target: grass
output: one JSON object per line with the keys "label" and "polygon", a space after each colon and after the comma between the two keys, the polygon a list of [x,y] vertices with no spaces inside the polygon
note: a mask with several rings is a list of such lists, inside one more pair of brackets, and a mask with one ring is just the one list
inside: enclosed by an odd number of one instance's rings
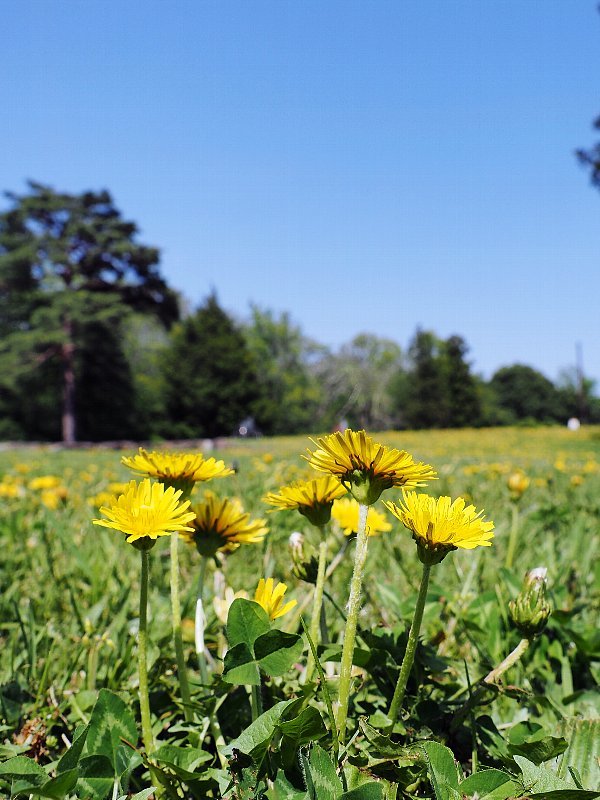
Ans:
{"label": "grass", "polygon": [[[467,498],[497,524],[493,547],[454,553],[433,570],[421,634],[430,647],[421,656],[421,669],[432,671],[435,658],[446,658],[447,697],[465,697],[471,685],[501,661],[520,638],[508,621],[507,602],[518,593],[525,570],[546,565],[556,610],[548,630],[509,675],[514,691],[505,693],[494,706],[494,724],[499,730],[529,719],[555,732],[567,717],[593,718],[599,714],[592,690],[599,677],[597,620],[599,611],[600,429],[512,428],[506,429],[381,433],[375,439],[406,450],[438,469],[439,479],[428,491]],[[137,552],[126,546],[120,534],[93,526],[90,520],[99,514],[93,500],[112,483],[131,479],[118,453],[100,448],[72,451],[27,447],[0,452],[0,545],[3,555],[0,576],[0,711],[4,741],[2,756],[32,752],[31,726],[38,720],[43,761],[61,751],[76,726],[88,720],[100,686],[136,700],[135,634],[139,585]],[[308,473],[300,455],[309,443],[305,437],[229,441],[221,452],[210,453],[237,467],[234,477],[211,482],[209,490],[240,497],[247,511],[268,519],[272,529],[263,546],[248,546],[228,556],[207,578],[210,589],[222,595],[224,585],[253,592],[259,577],[272,575],[286,582],[302,609],[311,596],[311,588],[293,577],[287,540],[293,530],[304,531],[308,544],[317,547],[317,537],[303,517],[289,512],[268,513],[262,495]],[[393,531],[370,541],[361,627],[365,630],[403,630],[411,618],[420,570],[409,534],[395,520]],[[170,624],[168,543],[159,542],[151,554],[150,657],[153,703],[167,709],[155,733],[172,726],[178,714]],[[192,679],[200,708],[205,700],[198,684],[192,637],[198,556],[187,546],[181,553],[182,607]],[[327,590],[337,602],[327,606],[334,643],[343,627],[343,609],[352,568],[351,543]],[[510,493],[506,480],[519,469],[531,480],[520,498]],[[220,623],[208,603],[208,641],[214,647],[222,636]],[[31,482],[39,476],[54,476],[59,484],[48,490],[31,488]],[[340,534],[330,544],[330,560],[346,543]],[[295,631],[299,626],[299,615],[289,615],[284,626]],[[378,709],[365,688],[364,705],[371,713]],[[224,709],[222,722],[225,730],[235,725]],[[391,490],[384,499],[397,499]],[[493,754],[493,740],[485,751]]]}

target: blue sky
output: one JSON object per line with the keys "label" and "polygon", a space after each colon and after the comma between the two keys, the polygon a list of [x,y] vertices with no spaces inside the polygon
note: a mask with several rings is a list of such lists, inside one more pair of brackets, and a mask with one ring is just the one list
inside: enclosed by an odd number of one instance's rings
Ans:
{"label": "blue sky", "polygon": [[457,332],[468,340],[475,369],[488,377],[500,366],[517,362],[533,365],[553,379],[575,360],[575,342],[582,342],[585,373],[600,380],[600,196],[574,158],[574,148],[595,142],[591,122],[600,112],[600,19],[595,0],[414,0],[377,1],[195,0],[21,0],[3,5],[0,98],[3,113],[0,188],[21,192],[28,177],[66,191],[108,188],[126,216],[139,222],[143,242],[161,247],[163,274],[197,306],[213,287],[224,307],[239,318],[247,317],[250,301],[275,311],[288,311],[308,336],[335,347],[363,330],[396,340],[405,348],[418,324],[444,337]]}

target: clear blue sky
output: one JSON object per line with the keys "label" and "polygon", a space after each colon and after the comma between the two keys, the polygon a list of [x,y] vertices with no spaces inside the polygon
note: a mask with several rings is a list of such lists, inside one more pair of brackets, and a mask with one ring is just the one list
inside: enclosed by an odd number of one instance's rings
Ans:
{"label": "clear blue sky", "polygon": [[214,286],[224,308],[241,318],[248,314],[250,300],[275,311],[289,311],[307,335],[334,347],[365,330],[407,345],[418,323],[444,337],[457,332],[468,340],[475,369],[488,377],[499,366],[517,362],[532,364],[553,379],[575,360],[575,342],[582,342],[586,374],[600,380],[600,196],[574,159],[573,149],[595,142],[592,119],[600,114],[600,19],[595,0],[293,0],[171,0],[23,0],[3,3],[0,98],[3,113],[0,188],[21,192],[28,177],[70,192],[108,187],[122,212],[139,223],[143,242],[161,247],[164,277],[197,305]]}

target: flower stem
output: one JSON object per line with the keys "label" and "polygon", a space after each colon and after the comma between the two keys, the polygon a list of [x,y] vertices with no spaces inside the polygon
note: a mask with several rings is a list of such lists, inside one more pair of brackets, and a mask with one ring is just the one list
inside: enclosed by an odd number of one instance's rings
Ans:
{"label": "flower stem", "polygon": [[[203,593],[207,562],[207,557],[201,558],[197,590],[195,625],[195,643],[201,680],[204,687],[208,688],[209,680],[204,641],[205,619],[203,603]],[[222,767],[226,768],[228,763],[222,751],[226,743],[221,730],[217,715],[214,709],[209,712],[209,725],[220,762]]]}
{"label": "flower stem", "polygon": [[[327,561],[327,543],[323,528],[321,528],[321,540],[319,548],[318,570],[314,593],[312,613],[309,632],[312,640],[316,647],[320,638],[320,628],[321,612],[323,600],[323,593],[325,581]],[[305,681],[309,682],[314,671],[315,665],[312,651],[309,651],[307,663]]]}
{"label": "flower stem", "polygon": [[431,565],[423,564],[423,568],[420,586],[412,622],[408,637],[407,644],[396,686],[388,714],[390,722],[387,732],[391,733],[404,699],[407,683],[414,661],[427,593]]}
{"label": "flower stem", "polygon": [[517,502],[512,502],[512,518],[505,562],[505,567],[508,569],[512,568],[516,547],[518,535],[519,521],[519,510]]}
{"label": "flower stem", "polygon": [[185,720],[189,722],[193,719],[191,704],[191,697],[184,652],[181,625],[181,615],[179,587],[178,533],[174,531],[171,535],[170,551],[171,581],[171,603],[173,636],[177,665],[178,677]]}
{"label": "flower stem", "polygon": [[345,628],[341,662],[338,703],[337,716],[337,726],[339,734],[339,740],[342,745],[345,741],[352,668],[359,611],[362,582],[367,553],[368,537],[366,525],[368,506],[360,503],[359,508],[359,519],[354,567],[350,588],[350,592],[348,604],[348,614]]}
{"label": "flower stem", "polygon": [[263,712],[263,709],[261,691],[261,685],[251,685],[251,705],[252,719],[253,723]]}
{"label": "flower stem", "polygon": [[147,610],[149,563],[149,552],[141,549],[141,574],[138,643],[139,696],[142,730],[142,738],[147,757],[154,751],[154,743],[151,723],[148,684],[147,663]]}
{"label": "flower stem", "polygon": [[484,677],[475,691],[471,695],[468,700],[455,714],[451,729],[455,730],[467,715],[479,702],[485,693],[488,686],[496,684],[502,675],[521,658],[530,645],[531,640],[527,638],[522,638],[518,644],[504,660]]}

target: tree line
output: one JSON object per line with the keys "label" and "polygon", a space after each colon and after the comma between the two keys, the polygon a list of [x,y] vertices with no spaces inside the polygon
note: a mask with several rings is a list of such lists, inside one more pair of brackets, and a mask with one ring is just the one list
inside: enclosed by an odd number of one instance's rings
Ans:
{"label": "tree line", "polygon": [[395,428],[434,428],[562,422],[573,416],[600,423],[600,400],[594,396],[592,383],[569,371],[555,384],[530,366],[516,364],[499,369],[488,382],[473,373],[468,357],[468,345],[459,334],[442,340],[433,331],[417,329],[405,352],[396,342],[364,332],[334,351],[306,337],[290,315],[252,306],[248,319],[236,320],[222,308],[214,292],[192,313],[181,314],[182,301],[159,273],[159,250],[137,243],[137,225],[123,219],[108,192],[60,193],[32,182],[26,195],[7,194],[10,208],[0,215],[0,439],[92,441],[121,439],[198,438],[257,433],[271,435],[321,431],[344,425],[373,430]]}

